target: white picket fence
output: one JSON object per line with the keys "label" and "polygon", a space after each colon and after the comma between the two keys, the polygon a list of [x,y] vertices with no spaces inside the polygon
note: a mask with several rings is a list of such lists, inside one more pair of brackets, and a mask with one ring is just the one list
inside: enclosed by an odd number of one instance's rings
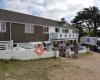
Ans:
{"label": "white picket fence", "polygon": [[34,52],[35,48],[30,44],[26,44],[28,45],[24,44],[26,43],[20,44],[19,43],[17,47],[13,47],[13,41],[0,41],[0,59],[12,59],[25,60],[32,60],[42,58],[47,58],[54,57],[56,53],[56,57],[59,57],[59,53],[57,50],[56,52],[51,50],[52,51],[46,51],[45,49],[44,53],[40,56],[39,56]]}
{"label": "white picket fence", "polygon": [[13,47],[13,40],[9,41],[0,41],[0,50],[12,49]]}
{"label": "white picket fence", "polygon": [[[54,52],[56,51],[51,51],[47,52],[49,51],[44,51],[44,53],[40,56],[37,55],[34,51],[34,49],[27,49],[23,50],[25,49],[21,50],[18,50],[14,49],[16,50],[12,49],[14,50],[9,49],[7,50],[1,50],[0,53],[0,59],[11,59],[24,60],[32,60],[42,58],[46,58],[55,57],[53,56],[57,57],[59,57],[59,52],[58,51]],[[55,53],[57,55],[55,56]]]}
{"label": "white picket fence", "polygon": [[[55,57],[53,56],[59,57],[59,51],[55,51],[49,50],[48,49],[44,51],[44,53],[40,56],[39,56],[34,52],[35,48],[33,44],[29,43],[19,43],[21,44],[18,43],[17,47],[13,47],[13,41],[0,41],[0,59],[11,59],[26,60],[32,60],[42,58],[46,58]],[[87,52],[87,49],[83,49],[79,51],[79,53],[83,53]]]}

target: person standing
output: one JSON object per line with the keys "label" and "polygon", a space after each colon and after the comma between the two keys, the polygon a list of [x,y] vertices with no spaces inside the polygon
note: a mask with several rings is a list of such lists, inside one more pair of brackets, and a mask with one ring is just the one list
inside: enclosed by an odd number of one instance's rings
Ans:
{"label": "person standing", "polygon": [[54,57],[55,59],[57,54],[57,53],[59,46],[58,47],[58,42],[54,42],[53,45]]}
{"label": "person standing", "polygon": [[66,56],[71,57],[70,52],[70,43],[67,42],[66,45]]}
{"label": "person standing", "polygon": [[77,58],[79,49],[79,44],[80,43],[76,42],[74,44],[74,56],[72,57]]}
{"label": "person standing", "polygon": [[66,45],[64,41],[61,41],[60,45],[58,46],[61,47],[64,49],[65,49],[65,45]]}
{"label": "person standing", "polygon": [[66,45],[64,41],[61,41],[60,46],[59,44],[59,49],[62,56],[65,57],[66,56],[65,52],[66,48]]}

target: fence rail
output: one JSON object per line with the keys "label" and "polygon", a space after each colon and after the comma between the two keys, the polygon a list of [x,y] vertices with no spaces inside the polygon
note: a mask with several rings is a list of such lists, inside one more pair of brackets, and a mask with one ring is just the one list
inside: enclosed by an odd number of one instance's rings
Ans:
{"label": "fence rail", "polygon": [[0,41],[0,50],[12,49],[13,47],[13,40],[9,41]]}

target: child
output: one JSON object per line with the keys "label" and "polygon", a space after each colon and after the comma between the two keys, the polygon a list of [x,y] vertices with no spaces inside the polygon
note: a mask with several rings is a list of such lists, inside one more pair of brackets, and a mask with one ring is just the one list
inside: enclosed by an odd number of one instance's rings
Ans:
{"label": "child", "polygon": [[68,43],[66,43],[66,56],[71,57],[70,52],[71,51],[70,48],[70,44]]}

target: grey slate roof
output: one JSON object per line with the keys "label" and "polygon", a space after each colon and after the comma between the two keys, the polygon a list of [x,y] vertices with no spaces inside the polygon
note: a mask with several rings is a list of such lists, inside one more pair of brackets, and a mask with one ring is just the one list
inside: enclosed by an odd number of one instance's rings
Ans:
{"label": "grey slate roof", "polygon": [[[51,26],[58,26],[58,23],[61,21],[57,21],[48,19],[35,16],[21,13],[16,12],[2,9],[0,9],[0,20],[10,21],[15,22],[29,23],[34,24],[42,25]],[[66,27],[74,29],[77,29],[74,27],[68,23],[66,23]]]}
{"label": "grey slate roof", "polygon": [[57,26],[58,21],[48,19],[39,17],[26,14],[24,14],[20,13],[7,10],[0,9],[0,20],[12,21],[17,22],[29,23],[36,24],[44,25],[51,26]]}

